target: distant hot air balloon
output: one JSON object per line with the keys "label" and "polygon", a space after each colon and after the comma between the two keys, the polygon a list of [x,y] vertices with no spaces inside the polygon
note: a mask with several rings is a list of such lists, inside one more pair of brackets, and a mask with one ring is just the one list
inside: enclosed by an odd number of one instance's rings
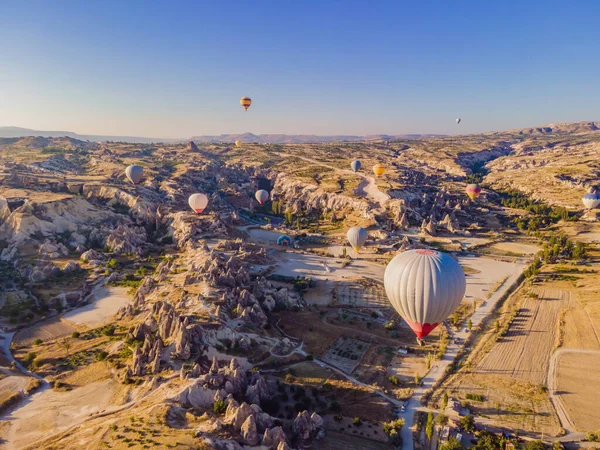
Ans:
{"label": "distant hot air balloon", "polygon": [[240,99],[240,103],[243,108],[247,111],[250,106],[252,102],[251,98],[245,96]]}
{"label": "distant hot air balloon", "polygon": [[480,195],[481,191],[481,187],[477,184],[468,184],[466,187],[465,191],[468,196],[469,196],[471,200],[475,200]]}
{"label": "distant hot air balloon", "polygon": [[261,204],[259,205],[264,205],[264,204],[269,198],[269,193],[265,190],[261,190],[263,189],[256,191],[255,196],[256,200]]}
{"label": "distant hot air balloon", "polygon": [[368,233],[364,228],[358,227],[353,227],[348,230],[347,234],[347,238],[349,242],[355,251],[358,252],[362,247],[365,243],[368,237]]}
{"label": "distant hot air balloon", "polygon": [[208,204],[208,198],[205,194],[201,193],[194,193],[189,197],[188,202],[190,206],[197,214],[201,214],[204,210]]}
{"label": "distant hot air balloon", "polygon": [[457,118],[456,121],[457,125],[458,124],[461,122],[461,118]]}
{"label": "distant hot air balloon", "polygon": [[382,164],[379,163],[373,166],[373,170],[374,174],[378,177],[380,177],[384,174],[385,170],[385,166]]}
{"label": "distant hot air balloon", "polygon": [[292,244],[292,240],[289,236],[285,235],[282,235],[278,238],[277,243],[279,245],[291,246]]}
{"label": "distant hot air balloon", "polygon": [[395,256],[387,266],[384,276],[384,286],[388,299],[394,308],[413,330],[419,340],[426,336],[457,309],[463,299],[466,289],[466,281],[464,272],[459,263],[448,254],[432,250],[420,250],[408,250]]}
{"label": "distant hot air balloon", "polygon": [[242,146],[242,142],[241,140],[237,140],[236,139],[235,144],[237,148],[241,148]]}
{"label": "distant hot air balloon", "polygon": [[140,182],[143,177],[143,169],[141,166],[137,165],[129,165],[125,170],[126,177],[134,184],[138,184]]}
{"label": "distant hot air balloon", "polygon": [[600,205],[600,195],[596,193],[587,193],[582,197],[582,201],[586,209],[594,209],[599,207]]}
{"label": "distant hot air balloon", "polygon": [[352,169],[355,173],[359,171],[361,166],[361,162],[359,160],[355,160],[351,162],[351,167]]}

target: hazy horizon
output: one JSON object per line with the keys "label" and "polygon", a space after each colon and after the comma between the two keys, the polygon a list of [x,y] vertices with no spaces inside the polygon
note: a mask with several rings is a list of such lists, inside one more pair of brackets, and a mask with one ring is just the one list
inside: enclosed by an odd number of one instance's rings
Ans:
{"label": "hazy horizon", "polygon": [[[0,81],[0,124],[40,130],[62,130],[91,135],[145,136],[172,140],[197,135],[241,134],[247,132],[262,134],[366,135],[377,134],[466,134],[519,128],[555,122],[579,122],[595,116],[600,98],[596,83],[600,60],[593,58],[585,44],[600,40],[600,30],[594,22],[600,10],[598,2],[585,1],[578,9],[564,3],[546,7],[544,3],[532,1],[519,5],[433,2],[423,5],[383,2],[366,6],[360,3],[281,4],[277,2],[213,4],[150,2],[62,2],[58,5],[40,1],[4,4],[0,20],[0,39],[5,43]],[[250,95],[254,102],[247,113],[239,106],[240,96]],[[463,118],[457,127],[455,117]]]}

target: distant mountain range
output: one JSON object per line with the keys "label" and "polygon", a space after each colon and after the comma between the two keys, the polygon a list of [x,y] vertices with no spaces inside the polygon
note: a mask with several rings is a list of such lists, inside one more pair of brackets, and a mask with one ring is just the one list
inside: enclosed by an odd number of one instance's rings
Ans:
{"label": "distant mountain range", "polygon": [[194,136],[190,138],[172,139],[124,136],[84,135],[67,131],[43,131],[17,127],[0,127],[0,138],[9,138],[33,136],[38,137],[68,137],[85,141],[115,141],[135,143],[172,143],[190,141],[202,143],[234,142],[238,140],[247,143],[253,142],[279,144],[304,143],[334,142],[345,141],[369,141],[403,139],[411,139],[423,137],[435,137],[444,135],[428,134],[414,134],[392,135],[382,134],[362,136],[346,135],[319,136],[315,135],[255,134],[251,133],[235,134],[225,134],[210,136]]}

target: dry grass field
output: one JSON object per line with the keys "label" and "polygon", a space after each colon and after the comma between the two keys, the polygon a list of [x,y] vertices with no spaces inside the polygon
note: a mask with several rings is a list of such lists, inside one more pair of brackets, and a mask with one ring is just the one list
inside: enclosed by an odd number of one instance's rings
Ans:
{"label": "dry grass field", "polygon": [[493,348],[482,360],[477,367],[477,372],[491,374],[508,376],[537,385],[545,384],[551,352],[555,346],[558,333],[559,317],[561,308],[568,307],[570,300],[570,293],[566,291],[544,289],[536,292],[540,298],[527,298],[522,305],[517,316],[513,321],[506,335],[499,340]]}
{"label": "dry grass field", "polygon": [[590,431],[600,429],[600,389],[597,388],[600,384],[600,354],[566,353],[559,356],[557,364],[557,393],[560,397],[570,420],[577,429],[584,431]]}

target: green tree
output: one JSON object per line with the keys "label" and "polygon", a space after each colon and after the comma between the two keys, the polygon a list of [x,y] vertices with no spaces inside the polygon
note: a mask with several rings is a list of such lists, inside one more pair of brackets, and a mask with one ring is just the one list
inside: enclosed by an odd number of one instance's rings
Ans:
{"label": "green tree", "polygon": [[469,331],[473,330],[472,329],[472,320],[470,319],[469,318],[467,326]]}
{"label": "green tree", "polygon": [[463,450],[464,448],[461,443],[461,442],[456,439],[456,438],[452,436],[452,437],[449,438],[449,440],[440,446],[440,450]]}
{"label": "green tree", "polygon": [[222,400],[218,400],[214,402],[213,407],[213,412],[218,415],[222,414],[226,411],[227,407],[224,401]]}
{"label": "green tree", "polygon": [[444,392],[443,399],[443,409],[446,409],[448,405],[449,399],[448,394],[445,390]]}
{"label": "green tree", "polygon": [[347,251],[346,247],[343,247],[342,253],[342,257],[345,258],[347,257]]}
{"label": "green tree", "polygon": [[552,446],[552,450],[564,450],[564,445],[559,441],[555,441]]}
{"label": "green tree", "polygon": [[475,430],[475,424],[474,419],[471,415],[467,415],[460,418],[459,423],[460,427],[464,429],[466,431],[470,433],[474,432]]}
{"label": "green tree", "polygon": [[425,430],[426,434],[428,440],[431,441],[433,435],[434,427],[434,419],[433,414],[434,413],[430,412],[428,414],[426,428]]}
{"label": "green tree", "polygon": [[526,450],[545,450],[545,446],[543,442],[540,440],[534,440],[532,441],[527,441],[524,446],[523,448]]}
{"label": "green tree", "polygon": [[293,221],[293,215],[291,209],[286,209],[285,214],[285,221],[288,225],[292,225]]}
{"label": "green tree", "polygon": [[438,424],[442,427],[446,425],[448,425],[447,424],[449,420],[448,416],[443,413],[441,413],[437,415],[436,420]]}
{"label": "green tree", "polygon": [[419,385],[420,381],[420,377],[418,373],[416,373],[415,376],[414,381],[415,379],[415,384]]}
{"label": "green tree", "polygon": [[68,338],[64,338],[61,343],[62,345],[65,350],[67,356],[68,356],[71,345],[70,339]]}

